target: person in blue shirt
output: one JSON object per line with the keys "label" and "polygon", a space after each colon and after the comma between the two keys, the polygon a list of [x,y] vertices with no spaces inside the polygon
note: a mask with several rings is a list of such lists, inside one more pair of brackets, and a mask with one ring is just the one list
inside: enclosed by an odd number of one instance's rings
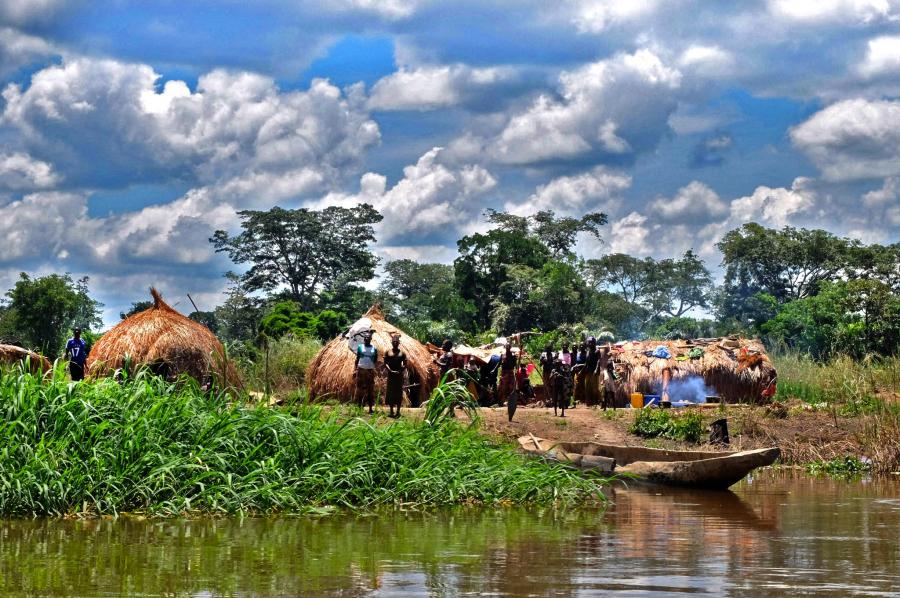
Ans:
{"label": "person in blue shirt", "polygon": [[77,327],[73,329],[73,337],[67,341],[65,352],[65,356],[69,361],[69,367],[71,379],[75,381],[83,380],[85,365],[87,354],[87,347],[85,342],[81,337],[81,329]]}

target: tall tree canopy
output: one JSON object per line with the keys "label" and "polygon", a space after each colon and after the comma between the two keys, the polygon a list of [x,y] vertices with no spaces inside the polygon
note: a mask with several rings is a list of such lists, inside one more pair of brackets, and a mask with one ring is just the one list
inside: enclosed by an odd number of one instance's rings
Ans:
{"label": "tall tree canopy", "polygon": [[707,308],[712,290],[712,276],[702,261],[692,250],[688,250],[680,259],[655,260],[650,257],[638,258],[623,254],[611,254],[595,259],[587,260],[584,265],[585,277],[595,290],[605,290],[619,295],[624,301],[640,307],[644,315],[644,324],[662,316],[680,317],[695,308]]}
{"label": "tall tree canopy", "polygon": [[292,210],[276,207],[266,211],[239,211],[243,232],[233,237],[219,229],[210,240],[218,252],[225,252],[234,263],[251,265],[241,277],[242,284],[250,292],[283,290],[286,297],[298,303],[305,310],[311,309],[317,304],[321,293],[342,284],[366,281],[373,278],[377,259],[367,246],[375,241],[373,225],[381,221],[382,217],[371,205],[361,204],[352,208],[329,207],[319,211],[303,208]]}
{"label": "tall tree canopy", "polygon": [[415,320],[427,320],[438,321],[455,320],[463,327],[470,327],[474,306],[460,296],[455,283],[453,266],[435,263],[421,263],[408,259],[400,259],[388,262],[385,266],[384,278],[379,288],[379,295],[395,313],[394,315],[405,323]]}
{"label": "tall tree canopy", "polygon": [[812,230],[787,227],[780,230],[768,229],[756,223],[748,223],[738,229],[728,232],[717,245],[723,256],[722,264],[725,268],[725,286],[745,297],[761,292],[767,293],[782,302],[800,299],[816,294],[821,283],[833,279],[849,265],[852,248],[856,243],[835,236],[823,230]]}
{"label": "tall tree canopy", "polygon": [[520,216],[490,209],[486,213],[488,221],[504,231],[533,237],[546,247],[554,260],[572,256],[572,251],[580,233],[589,234],[597,240],[601,240],[600,227],[607,223],[607,215],[598,212],[585,214],[582,218],[564,217],[557,217],[552,210],[542,210],[531,216]]}

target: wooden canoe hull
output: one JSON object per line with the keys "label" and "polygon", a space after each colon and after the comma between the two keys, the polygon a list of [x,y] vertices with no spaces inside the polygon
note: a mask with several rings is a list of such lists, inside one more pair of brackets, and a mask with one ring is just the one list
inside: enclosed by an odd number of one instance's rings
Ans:
{"label": "wooden canoe hull", "polygon": [[592,443],[559,443],[530,436],[519,437],[520,448],[528,454],[548,458],[574,466],[585,468],[602,460],[614,461],[612,471],[629,475],[642,482],[695,488],[716,489],[726,489],[745,477],[753,469],[770,465],[781,455],[777,447],[737,452],[672,451],[639,447],[630,447]]}

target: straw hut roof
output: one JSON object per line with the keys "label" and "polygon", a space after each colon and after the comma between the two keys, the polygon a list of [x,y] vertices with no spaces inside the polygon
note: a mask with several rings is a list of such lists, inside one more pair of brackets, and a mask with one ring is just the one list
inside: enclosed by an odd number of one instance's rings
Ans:
{"label": "straw hut roof", "polygon": [[153,372],[173,380],[183,373],[189,375],[201,382],[213,381],[233,386],[240,386],[240,379],[232,364],[227,361],[224,347],[209,329],[183,315],[165,303],[156,289],[150,288],[154,303],[149,309],[132,315],[104,334],[93,346],[87,361],[87,371],[92,376],[108,375],[125,366],[127,358],[132,366],[147,365]]}
{"label": "straw hut roof", "polygon": [[51,364],[48,359],[39,354],[15,345],[0,344],[0,365],[13,365],[24,361],[30,358],[30,367],[33,373],[42,373],[51,369]]}
{"label": "straw hut roof", "polygon": [[[776,371],[761,342],[733,336],[722,338],[698,339],[691,341],[664,341],[658,340],[630,341],[612,346],[611,355],[619,381],[616,385],[616,403],[621,406],[627,404],[630,393],[659,394],[664,371],[669,370],[672,380],[699,377],[726,402],[750,401],[755,402],[763,401],[762,393],[776,378]],[[665,346],[671,356],[667,359],[646,355],[661,346]],[[692,359],[689,354],[694,349],[702,350],[702,356]]]}
{"label": "straw hut roof", "polygon": [[[335,398],[346,402],[352,400],[355,387],[354,376],[353,378],[356,354],[349,348],[347,339],[342,335],[328,342],[317,354],[307,368],[308,391],[311,399]],[[433,363],[432,356],[426,346],[385,320],[383,313],[378,305],[374,305],[364,315],[371,320],[373,333],[372,342],[378,350],[379,362],[391,347],[391,335],[401,334],[400,346],[407,356],[407,364],[410,371],[410,383],[419,383],[420,398],[425,401],[438,383],[438,372]],[[385,393],[386,377],[378,368],[376,379],[376,388],[383,397]]]}

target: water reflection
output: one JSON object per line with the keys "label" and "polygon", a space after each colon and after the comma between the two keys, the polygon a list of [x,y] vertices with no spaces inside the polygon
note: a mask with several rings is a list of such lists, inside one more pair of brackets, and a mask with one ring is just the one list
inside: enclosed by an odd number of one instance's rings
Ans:
{"label": "water reflection", "polygon": [[895,480],[851,484],[810,478],[787,472],[766,472],[728,492],[696,492],[669,489],[621,488],[610,490],[614,505],[608,509],[470,510],[314,518],[172,521],[7,521],[0,523],[0,594],[89,595],[163,594],[174,595],[469,595],[476,594],[577,596],[625,589],[639,595],[726,594],[888,594],[899,586],[900,483]]}

